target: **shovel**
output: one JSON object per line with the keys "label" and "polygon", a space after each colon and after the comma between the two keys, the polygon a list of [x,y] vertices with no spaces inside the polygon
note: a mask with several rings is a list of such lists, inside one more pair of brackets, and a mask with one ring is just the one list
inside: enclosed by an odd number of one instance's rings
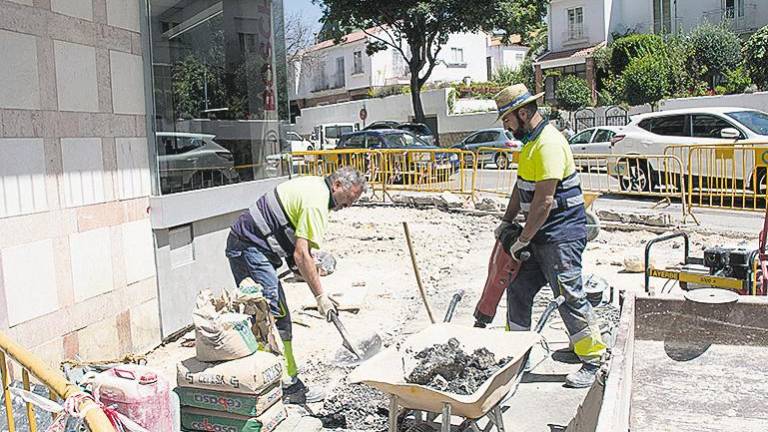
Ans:
{"label": "shovel", "polygon": [[343,342],[342,346],[355,356],[352,362],[346,361],[337,354],[337,360],[340,362],[355,364],[366,360],[372,357],[380,351],[382,346],[382,341],[379,335],[375,333],[359,341],[353,340],[341,321],[336,311],[330,311],[329,315],[332,322],[341,336]]}

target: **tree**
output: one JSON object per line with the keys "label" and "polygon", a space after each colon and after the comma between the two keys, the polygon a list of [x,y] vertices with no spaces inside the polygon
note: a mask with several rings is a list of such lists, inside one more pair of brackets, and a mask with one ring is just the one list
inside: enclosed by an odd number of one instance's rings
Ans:
{"label": "tree", "polygon": [[417,122],[424,122],[424,112],[420,96],[422,87],[427,81],[440,60],[439,55],[450,33],[504,30],[507,35],[516,34],[526,35],[539,26],[546,9],[546,3],[539,0],[521,0],[513,2],[508,0],[486,0],[480,8],[477,3],[463,0],[312,0],[323,9],[324,32],[340,42],[344,35],[356,30],[361,30],[367,34],[370,40],[366,50],[369,55],[388,49],[394,50],[406,60],[410,74],[410,85],[414,114]]}
{"label": "tree", "polygon": [[630,34],[619,38],[614,41],[610,49],[610,70],[616,76],[620,76],[632,60],[651,54],[658,52],[664,49],[664,42],[658,35],[650,34]]}
{"label": "tree", "polygon": [[[298,73],[308,77],[314,69],[316,69],[319,63],[319,57],[316,52],[309,50],[316,42],[316,33],[312,24],[300,13],[294,12],[285,16],[284,21],[284,33],[285,41],[284,52],[276,51],[276,56],[278,63],[281,58],[285,58],[286,70],[282,72],[280,67],[277,68],[278,83],[281,78],[281,73],[287,75],[285,79],[287,88],[295,88]],[[281,113],[280,118],[285,119],[290,118]],[[288,100],[288,93],[284,96],[286,103]],[[284,104],[280,103],[281,109]],[[280,94],[277,99],[280,100]]]}
{"label": "tree", "polygon": [[669,66],[667,61],[662,55],[656,54],[649,54],[639,58],[632,60],[623,73],[621,79],[623,86],[624,95],[627,102],[632,105],[640,105],[648,103],[655,108],[656,103],[662,99],[668,94],[669,88]]}
{"label": "tree", "polygon": [[687,63],[690,76],[696,79],[706,81],[711,88],[717,85],[726,72],[737,68],[741,62],[741,42],[737,35],[726,27],[705,23],[695,28],[686,37],[689,48],[690,57]]}
{"label": "tree", "polygon": [[744,64],[749,75],[752,81],[763,90],[768,90],[768,26],[765,26],[753,34],[744,45],[742,51],[744,58]]}
{"label": "tree", "polygon": [[558,81],[555,96],[558,106],[563,109],[569,111],[575,111],[590,104],[592,99],[591,90],[585,80],[573,75],[569,75]]}

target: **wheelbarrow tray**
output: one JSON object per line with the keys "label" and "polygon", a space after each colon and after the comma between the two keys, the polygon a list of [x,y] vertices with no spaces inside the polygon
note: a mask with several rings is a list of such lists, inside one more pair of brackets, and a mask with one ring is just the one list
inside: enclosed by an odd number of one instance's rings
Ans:
{"label": "wheelbarrow tray", "polygon": [[[351,383],[363,383],[388,394],[396,396],[399,406],[408,409],[432,412],[442,412],[445,403],[451,404],[451,414],[471,419],[477,419],[483,416],[502,400],[513,388],[519,371],[524,365],[526,354],[540,339],[540,335],[534,332],[510,332],[469,327],[446,323],[432,325],[408,338],[398,351],[394,346],[384,350],[354,370],[349,378]],[[512,360],[490,377],[474,394],[462,395],[440,391],[424,386],[405,382],[404,359],[406,349],[414,353],[438,343],[446,343],[449,338],[455,338],[461,343],[464,350],[470,353],[479,348],[485,347],[496,356],[497,361],[511,356]]]}

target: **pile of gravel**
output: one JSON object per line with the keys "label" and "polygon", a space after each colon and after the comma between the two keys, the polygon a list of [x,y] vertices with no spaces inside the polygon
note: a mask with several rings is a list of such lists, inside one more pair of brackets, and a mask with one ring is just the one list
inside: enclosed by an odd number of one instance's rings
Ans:
{"label": "pile of gravel", "polygon": [[444,344],[436,344],[415,354],[413,358],[419,362],[406,378],[406,382],[426,386],[438,390],[461,395],[468,395],[472,394],[495,373],[512,359],[506,358],[496,361],[495,355],[485,348],[476,349],[471,355],[466,353],[457,339],[451,338]]}
{"label": "pile of gravel", "polygon": [[372,430],[384,432],[387,428],[389,399],[387,395],[366,385],[358,384],[350,384],[336,388],[333,395],[325,400],[320,418],[323,423],[323,427],[329,429]]}

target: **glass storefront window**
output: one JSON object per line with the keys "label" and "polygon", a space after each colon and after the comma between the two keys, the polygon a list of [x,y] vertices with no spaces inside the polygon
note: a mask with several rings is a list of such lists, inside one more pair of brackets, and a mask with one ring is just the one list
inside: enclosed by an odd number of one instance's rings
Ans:
{"label": "glass storefront window", "polygon": [[283,149],[277,110],[277,90],[275,80],[275,37],[273,33],[275,13],[282,14],[282,0],[148,0],[153,71],[158,184],[162,195],[284,175],[280,154]]}

